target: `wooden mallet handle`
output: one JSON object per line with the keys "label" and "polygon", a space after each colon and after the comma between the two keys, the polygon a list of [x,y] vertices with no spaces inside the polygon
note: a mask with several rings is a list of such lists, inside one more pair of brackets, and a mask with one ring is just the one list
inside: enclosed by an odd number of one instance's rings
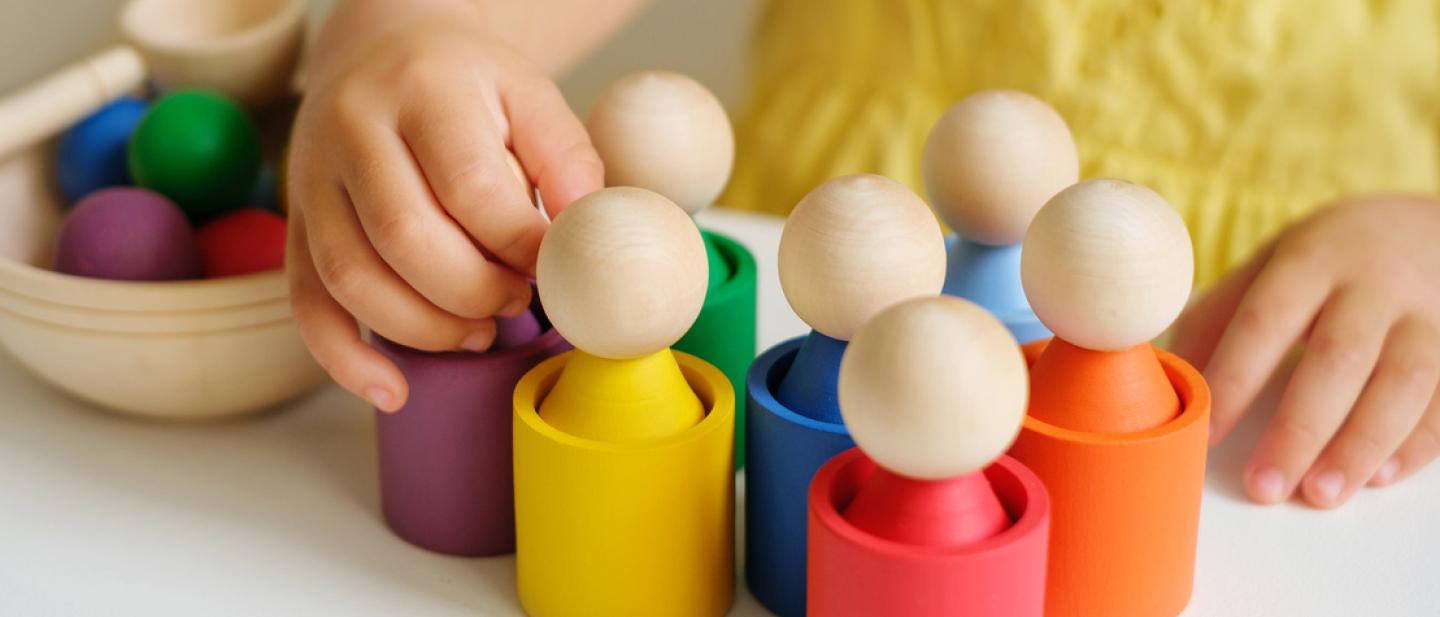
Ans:
{"label": "wooden mallet handle", "polygon": [[137,89],[146,77],[145,63],[136,49],[122,45],[107,50],[61,70],[0,100],[0,160],[53,136],[96,110],[118,96]]}

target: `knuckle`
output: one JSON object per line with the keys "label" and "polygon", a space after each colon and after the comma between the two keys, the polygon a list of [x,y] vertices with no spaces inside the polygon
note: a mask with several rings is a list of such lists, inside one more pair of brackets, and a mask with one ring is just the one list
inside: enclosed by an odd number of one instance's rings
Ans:
{"label": "knuckle", "polygon": [[1352,373],[1364,370],[1367,358],[1365,352],[1348,337],[1340,333],[1328,332],[1318,332],[1306,342],[1307,352],[1315,357],[1321,364],[1321,368],[1330,374]]}
{"label": "knuckle", "polygon": [[1357,430],[1342,437],[1336,445],[1337,453],[1346,461],[1351,463],[1364,460],[1370,460],[1379,461],[1389,454],[1392,448],[1389,440],[1371,430]]}
{"label": "knuckle", "polygon": [[1423,423],[1417,427],[1409,438],[1412,448],[1432,455],[1440,452],[1440,425],[1440,421],[1433,421]]}
{"label": "knuckle", "polygon": [[493,171],[493,166],[485,163],[483,159],[475,159],[476,162],[461,166],[443,179],[440,189],[447,208],[468,208],[491,203],[497,200],[502,193],[504,185]]}
{"label": "knuckle", "polygon": [[381,218],[374,226],[372,241],[378,251],[389,259],[407,261],[424,257],[431,243],[415,218],[398,213]]}
{"label": "knuckle", "polygon": [[1299,450],[1310,452],[1316,452],[1324,446],[1329,439],[1329,435],[1323,435],[1311,424],[1296,420],[1284,420],[1277,422],[1274,428],[1278,442],[1288,444],[1292,451]]}
{"label": "knuckle", "polygon": [[1238,416],[1243,410],[1241,404],[1245,389],[1252,378],[1250,372],[1233,362],[1218,363],[1212,362],[1206,369],[1206,378],[1214,400],[1223,408],[1230,411],[1227,415]]}
{"label": "knuckle", "polygon": [[507,255],[516,250],[522,250],[533,245],[538,246],[538,240],[531,240],[536,237],[536,226],[517,224],[504,226],[496,232],[492,240],[494,246],[489,247],[498,254]]}
{"label": "knuckle", "polygon": [[1277,331],[1282,325],[1276,312],[1268,309],[1268,304],[1264,302],[1244,302],[1237,310],[1233,317],[1231,326],[1248,339],[1260,338]]}
{"label": "knuckle", "polygon": [[433,54],[420,52],[404,53],[395,59],[389,70],[389,81],[401,91],[417,93],[431,92],[444,86],[451,80]]}
{"label": "knuckle", "polygon": [[1398,261],[1392,258],[1386,250],[1366,252],[1350,259],[1356,277],[1362,280],[1374,282],[1379,293],[1386,297],[1401,297],[1405,295],[1405,287],[1411,283],[1410,267],[1402,260]]}
{"label": "knuckle", "polygon": [[1392,380],[1400,387],[1408,391],[1415,390],[1425,391],[1431,389],[1435,386],[1437,368],[1435,360],[1427,353],[1413,353],[1399,353],[1386,363],[1385,370]]}
{"label": "knuckle", "polygon": [[[1228,409],[1230,400],[1238,399],[1243,379],[1233,371],[1228,369],[1215,368],[1209,370],[1205,376],[1215,402],[1224,402]],[[1220,420],[1217,416],[1216,421]]]}
{"label": "knuckle", "polygon": [[1277,245],[1275,254],[1272,259],[1281,265],[1299,268],[1309,267],[1321,262],[1334,252],[1333,243],[1327,242],[1317,234],[1311,233],[1311,227],[1303,225],[1293,233],[1282,238]]}
{"label": "knuckle", "polygon": [[349,126],[363,123],[370,115],[375,99],[368,89],[352,81],[345,81],[335,86],[329,97],[330,101],[329,106],[333,120],[343,126]]}
{"label": "knuckle", "polygon": [[571,162],[575,167],[575,171],[579,173],[592,174],[596,177],[603,177],[603,163],[593,145],[587,140],[577,140],[564,147],[561,151],[562,159]]}
{"label": "knuckle", "polygon": [[345,298],[354,298],[359,296],[363,285],[363,276],[356,262],[344,258],[331,252],[320,252],[315,257],[316,271],[320,278],[332,295],[338,299]]}

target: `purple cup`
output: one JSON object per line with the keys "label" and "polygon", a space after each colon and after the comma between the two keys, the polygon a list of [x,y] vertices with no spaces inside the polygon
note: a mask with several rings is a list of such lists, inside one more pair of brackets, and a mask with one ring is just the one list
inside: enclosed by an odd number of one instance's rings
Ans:
{"label": "purple cup", "polygon": [[372,345],[400,368],[410,386],[407,404],[395,413],[376,412],[382,514],[391,530],[406,541],[431,551],[462,556],[490,556],[515,551],[512,457],[513,388],[522,376],[538,363],[571,348],[540,314],[537,320],[514,319],[501,321],[497,348],[483,353],[454,352],[432,353],[406,348],[374,334]]}

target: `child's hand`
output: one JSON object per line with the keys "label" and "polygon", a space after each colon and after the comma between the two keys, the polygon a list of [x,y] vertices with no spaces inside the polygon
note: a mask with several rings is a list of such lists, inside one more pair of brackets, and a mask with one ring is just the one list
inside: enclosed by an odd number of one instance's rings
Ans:
{"label": "child's hand", "polygon": [[408,396],[405,381],[395,366],[360,340],[355,320],[396,343],[424,350],[485,350],[495,337],[494,315],[516,315],[527,308],[538,245],[548,224],[506,162],[506,149],[512,148],[552,214],[602,184],[603,170],[580,121],[572,113],[553,82],[484,28],[477,18],[461,12],[393,27],[361,45],[334,35],[326,62],[312,68],[308,91],[296,122],[289,162],[291,218],[288,252],[294,314],[304,340],[320,364],[343,386],[385,411],[399,408]]}
{"label": "child's hand", "polygon": [[1342,505],[1361,485],[1383,486],[1415,472],[1440,454],[1440,397],[1435,396],[1440,372],[1440,201],[1409,197],[1374,197],[1333,206],[1294,226],[1190,308],[1176,326],[1175,351],[1203,368],[1214,396],[1211,442],[1216,443],[1231,430],[1294,343],[1304,341],[1304,353],[1247,468],[1245,482],[1250,497],[1261,503],[1285,501],[1297,488],[1308,502],[1320,508]]}

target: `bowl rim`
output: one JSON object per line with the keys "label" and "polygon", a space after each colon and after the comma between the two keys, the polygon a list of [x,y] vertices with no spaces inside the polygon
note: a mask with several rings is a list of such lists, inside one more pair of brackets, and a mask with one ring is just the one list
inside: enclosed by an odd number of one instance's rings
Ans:
{"label": "bowl rim", "polygon": [[[288,313],[278,316],[273,315],[247,319],[235,319],[233,323],[226,323],[210,326],[188,327],[143,327],[87,326],[44,319],[18,313],[4,307],[0,307],[0,320],[27,324],[31,327],[37,327],[52,331],[59,331],[96,336],[112,336],[132,339],[188,337],[242,332],[273,327],[294,322],[293,316]],[[4,348],[4,343],[0,341],[0,349]]]}
{"label": "bowl rim", "polygon": [[278,4],[275,11],[247,28],[222,36],[196,41],[180,41],[167,34],[145,26],[141,19],[141,13],[159,0],[129,0],[120,12],[120,28],[126,39],[141,48],[179,55],[211,54],[240,51],[248,51],[258,43],[283,35],[286,31],[302,26],[307,6],[305,0],[275,0]]}
{"label": "bowl rim", "polygon": [[121,281],[87,278],[57,272],[12,259],[0,258],[0,293],[67,308],[103,312],[207,312],[223,309],[245,308],[277,301],[288,301],[289,292],[284,269],[230,277],[176,281]]}

